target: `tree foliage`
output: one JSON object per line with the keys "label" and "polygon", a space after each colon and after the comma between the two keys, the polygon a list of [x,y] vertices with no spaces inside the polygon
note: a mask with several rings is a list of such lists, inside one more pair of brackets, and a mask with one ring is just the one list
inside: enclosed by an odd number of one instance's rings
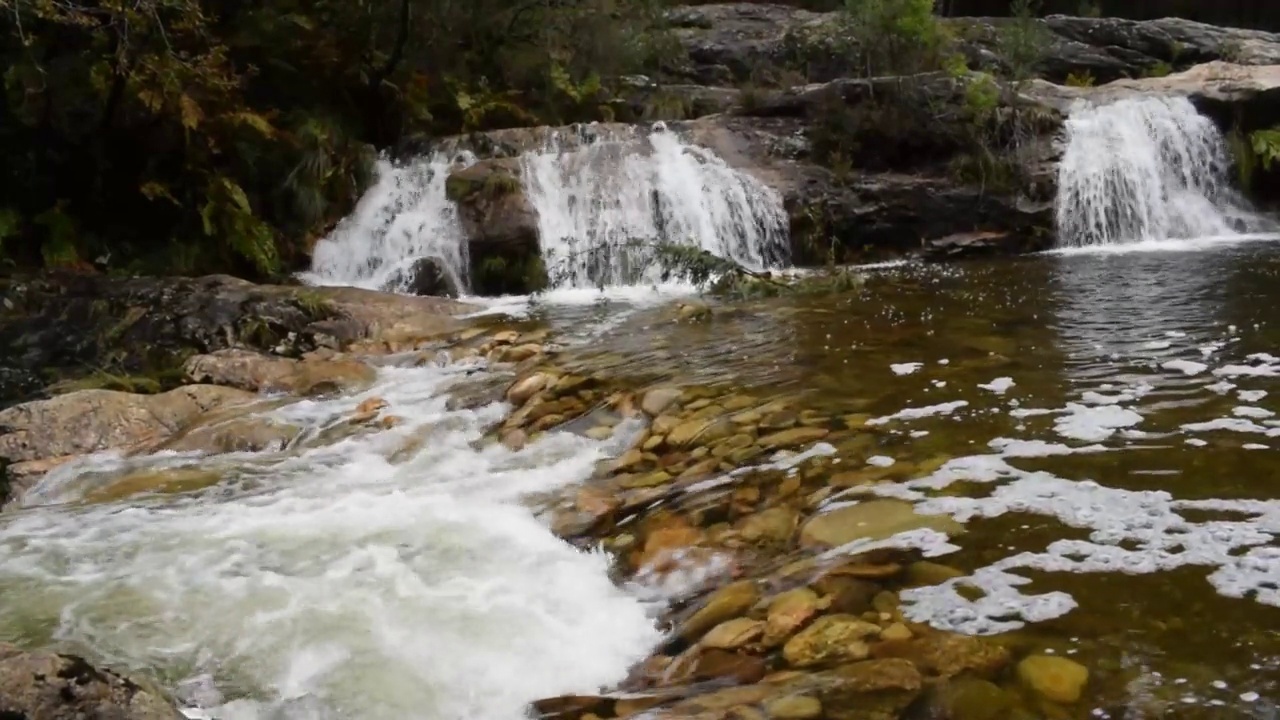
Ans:
{"label": "tree foliage", "polygon": [[539,122],[565,122],[597,119],[613,76],[645,68],[665,51],[656,44],[657,0],[274,0],[268,3],[198,0],[0,0],[3,86],[0,90],[0,249],[10,266],[86,266],[89,262],[124,271],[231,272],[263,278],[299,264],[315,239],[347,211],[367,179],[374,153],[411,132],[451,133]]}

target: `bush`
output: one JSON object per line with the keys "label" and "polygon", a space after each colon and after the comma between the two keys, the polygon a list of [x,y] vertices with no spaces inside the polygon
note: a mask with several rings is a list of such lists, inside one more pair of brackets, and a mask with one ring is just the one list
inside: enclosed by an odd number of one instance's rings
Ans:
{"label": "bush", "polygon": [[523,0],[399,0],[377,3],[342,0],[277,0],[267,3],[161,0],[103,3],[86,0],[0,0],[7,28],[0,36],[5,81],[0,96],[0,246],[10,267],[101,267],[124,272],[227,272],[263,279],[303,263],[312,242],[344,215],[367,181],[376,148],[389,146],[409,132],[448,133],[533,123],[590,120],[601,116],[610,76],[650,68],[672,52],[658,28],[658,0]]}

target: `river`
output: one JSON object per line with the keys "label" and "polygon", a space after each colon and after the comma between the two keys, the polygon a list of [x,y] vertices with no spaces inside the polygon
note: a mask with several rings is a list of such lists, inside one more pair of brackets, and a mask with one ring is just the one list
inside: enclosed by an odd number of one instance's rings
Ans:
{"label": "river", "polygon": [[[956,265],[900,265],[871,270],[862,289],[841,295],[712,305],[710,321],[671,323],[672,297],[506,304],[565,344],[565,364],[649,382],[669,380],[770,401],[781,397],[822,417],[865,416],[864,431],[833,444],[834,470],[863,472],[866,480],[829,496],[826,505],[874,495],[911,499],[925,512],[948,513],[966,524],[942,559],[968,578],[903,592],[904,613],[913,620],[976,634],[1022,634],[1093,669],[1082,717],[1171,701],[1168,717],[1262,718],[1280,689],[1280,479],[1275,475],[1280,367],[1280,257],[1271,241],[1199,242]],[[301,444],[283,452],[213,456],[100,457],[54,472],[17,512],[0,516],[0,635],[36,645],[55,640],[158,677],[188,701],[193,718],[518,718],[532,699],[565,693],[591,693],[618,681],[661,640],[655,618],[681,588],[611,581],[608,555],[567,545],[549,532],[547,509],[559,492],[590,481],[597,461],[620,453],[640,429],[624,422],[605,440],[552,432],[516,453],[480,438],[507,410],[502,403],[450,410],[449,393],[486,376],[481,364],[440,362],[423,367],[385,367],[376,386],[356,396],[289,402],[264,411],[311,428]],[[384,398],[404,422],[388,431],[334,440],[324,434],[371,396]],[[143,466],[194,483],[140,496],[102,491]]]}

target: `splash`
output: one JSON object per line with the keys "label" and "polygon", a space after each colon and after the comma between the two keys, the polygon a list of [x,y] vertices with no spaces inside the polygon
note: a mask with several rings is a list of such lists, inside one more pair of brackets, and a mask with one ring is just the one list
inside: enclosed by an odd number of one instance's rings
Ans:
{"label": "splash", "polygon": [[[325,720],[344,717],[522,720],[528,703],[538,697],[591,692],[618,681],[660,639],[645,602],[609,581],[610,560],[601,552],[582,552],[554,536],[522,499],[588,478],[597,462],[633,440],[635,430],[622,427],[611,441],[554,432],[518,453],[479,440],[509,409],[500,403],[473,410],[449,410],[447,393],[475,367],[384,368],[379,383],[364,394],[333,400],[303,400],[265,412],[266,417],[307,427],[307,438],[340,428],[360,401],[382,396],[405,421],[391,430],[277,452],[206,457],[147,457],[85,462],[41,482],[86,490],[84,482],[118,480],[121,461],[141,469],[187,464],[222,475],[219,484],[193,493],[135,498],[127,504],[69,504],[29,508],[0,518],[0,594],[5,598],[0,637],[55,639],[93,649],[113,664],[157,673],[194,707],[189,715],[234,720]],[[36,496],[70,498],[47,486]]]}
{"label": "splash", "polygon": [[524,180],[531,200],[538,211],[542,252],[555,288],[613,287],[655,283],[662,279],[662,268],[653,262],[652,247],[660,242],[696,247],[754,270],[777,266],[787,257],[787,219],[779,194],[749,175],[735,170],[711,150],[687,143],[660,123],[651,130],[632,128],[600,134],[584,143],[577,138],[554,133],[542,150],[523,155]]}
{"label": "splash", "polygon": [[362,198],[352,214],[343,220],[329,236],[319,241],[313,251],[311,271],[302,275],[303,280],[312,284],[350,286],[395,292],[408,292],[413,279],[410,270],[421,259],[434,258],[453,285],[464,291],[468,286],[467,252],[456,207],[446,196],[445,184],[450,171],[473,164],[475,157],[466,152],[455,155],[437,154],[398,164],[382,159],[377,165],[377,182]]}
{"label": "splash", "polygon": [[1259,232],[1267,228],[1229,184],[1231,163],[1224,138],[1210,119],[1200,114],[1188,99],[1180,97],[1138,97],[1098,106],[1085,106],[1073,112],[1066,123],[1067,146],[1058,170],[1057,220],[1059,244],[1065,247],[1094,247],[1204,237],[1232,238],[1241,234]]}

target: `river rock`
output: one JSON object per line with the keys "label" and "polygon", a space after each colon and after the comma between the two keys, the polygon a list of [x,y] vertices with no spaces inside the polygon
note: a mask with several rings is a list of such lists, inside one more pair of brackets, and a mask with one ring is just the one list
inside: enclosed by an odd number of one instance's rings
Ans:
{"label": "river rock", "polygon": [[94,667],[80,657],[44,651],[27,652],[11,644],[0,643],[0,718],[13,720],[182,720],[183,716],[167,697],[137,680],[132,680],[109,670]]}
{"label": "river rock", "polygon": [[729,650],[738,649],[758,640],[764,632],[766,623],[748,618],[737,618],[719,624],[713,628],[700,640],[700,644],[706,648]]}
{"label": "river rock", "polygon": [[1017,667],[1018,678],[1026,687],[1048,700],[1059,703],[1070,704],[1079,700],[1089,677],[1089,670],[1079,663],[1063,657],[1044,655],[1031,655],[1020,661]]}
{"label": "river rock", "polygon": [[701,608],[699,609],[680,625],[675,634],[689,643],[700,639],[707,631],[723,622],[742,615],[752,608],[759,599],[759,591],[754,581],[744,580],[723,587],[711,594]]}
{"label": "river rock", "polygon": [[460,290],[454,278],[445,268],[442,260],[434,257],[425,257],[415,260],[407,266],[395,272],[382,288],[389,292],[404,292],[418,296],[429,296],[455,298],[459,296]]}
{"label": "river rock", "polygon": [[521,182],[518,158],[487,159],[451,173],[446,182],[446,191],[449,199],[457,203],[460,220],[467,238],[472,290],[482,295],[525,294],[543,289],[548,281],[539,246],[538,215]]}
{"label": "river rock", "polygon": [[812,688],[811,693],[821,701],[826,718],[833,720],[896,720],[904,710],[920,696],[924,686],[924,678],[912,663],[899,659],[886,659],[857,662],[814,674],[809,681]]}
{"label": "river rock", "polygon": [[766,715],[772,720],[815,720],[822,717],[823,711],[821,702],[813,697],[802,695],[788,695],[768,702],[764,708]]}
{"label": "river rock", "polygon": [[671,387],[653,388],[646,392],[641,400],[640,406],[641,410],[651,417],[657,417],[670,407],[673,403],[681,397],[682,389]]}
{"label": "river rock", "polygon": [[912,503],[897,500],[877,499],[844,506],[812,517],[801,529],[800,540],[803,545],[814,546],[837,547],[858,540],[877,540],[884,539],[901,532],[926,528],[949,534],[957,534],[963,531],[963,525],[944,515],[922,515],[915,512]]}
{"label": "river rock", "polygon": [[351,391],[361,389],[371,384],[376,376],[374,369],[360,361],[341,359],[294,359],[271,356],[247,350],[230,348],[192,358],[184,365],[184,371],[191,382],[221,385],[254,392],[281,392],[297,395],[308,395],[338,391]]}
{"label": "river rock", "polygon": [[227,348],[240,348],[296,359],[319,348],[340,348],[353,343],[406,343],[439,337],[459,326],[453,316],[472,309],[468,305],[441,298],[412,297],[351,288],[259,285],[227,276],[184,278],[115,277],[74,274],[52,274],[34,278],[11,278],[0,282],[5,302],[0,308],[0,367],[6,372],[55,373],[61,381],[83,376],[89,368],[103,368],[118,376],[144,376],[164,391],[182,383],[181,365],[192,355],[212,353]]}
{"label": "river rock", "polygon": [[811,625],[794,636],[783,647],[783,656],[791,666],[801,668],[824,664],[834,664],[866,659],[870,652],[866,639],[879,635],[880,627],[848,615],[828,615],[815,620]]}
{"label": "river rock", "polygon": [[[143,395],[107,390],[82,390],[50,399],[21,404],[0,412],[0,459],[12,463],[81,455],[111,449],[126,449],[150,446],[162,441],[190,425],[201,416],[216,409],[254,401],[255,395],[239,389],[208,385],[192,385],[156,395]],[[26,488],[12,487],[15,495]]]}
{"label": "river rock", "polygon": [[764,642],[768,645],[775,645],[783,641],[827,606],[830,602],[820,599],[814,591],[806,587],[800,587],[781,593],[772,599],[767,609]]}

